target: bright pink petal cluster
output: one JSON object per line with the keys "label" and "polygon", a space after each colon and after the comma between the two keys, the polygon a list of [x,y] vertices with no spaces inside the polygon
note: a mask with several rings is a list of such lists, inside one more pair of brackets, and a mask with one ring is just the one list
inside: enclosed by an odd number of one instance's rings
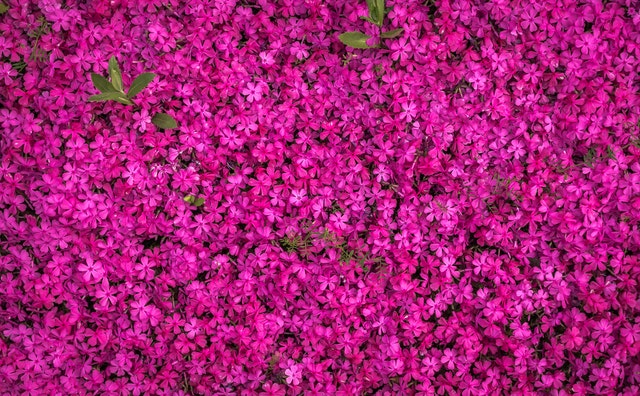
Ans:
{"label": "bright pink petal cluster", "polygon": [[[339,43],[339,33],[364,29],[365,1],[311,0],[138,0],[2,0],[10,9],[0,17],[0,266],[0,393],[8,395],[570,395],[640,395],[640,76],[640,16],[636,1],[389,0],[388,29],[405,29],[382,49],[352,50]],[[104,74],[109,57],[117,56],[127,87],[139,72],[155,72],[159,77],[135,98],[140,107],[86,102],[95,93],[89,73]],[[175,114],[179,129],[161,131],[150,122],[150,115],[160,112]]]}

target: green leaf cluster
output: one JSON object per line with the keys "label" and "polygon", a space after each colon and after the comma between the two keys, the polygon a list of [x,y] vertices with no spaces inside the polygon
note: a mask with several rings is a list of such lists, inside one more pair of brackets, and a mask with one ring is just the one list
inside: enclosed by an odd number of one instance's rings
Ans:
{"label": "green leaf cluster", "polygon": [[111,81],[96,73],[91,73],[91,79],[95,88],[99,90],[101,94],[91,96],[89,99],[90,102],[111,100],[128,105],[134,105],[132,99],[150,83],[152,82],[156,75],[152,73],[143,73],[136,77],[129,88],[129,90],[125,93],[122,80],[122,73],[115,57],[110,57],[108,70]]}
{"label": "green leaf cluster", "polygon": [[[384,19],[389,10],[385,7],[385,0],[366,0],[369,12],[369,15],[361,18],[377,26],[381,30],[384,23]],[[366,41],[372,37],[362,32],[354,31],[342,33],[339,38],[342,43],[353,48],[364,49],[380,47],[378,45],[374,46],[369,46]],[[380,39],[389,39],[397,37],[403,32],[403,28],[399,28],[388,31],[380,32]]]}
{"label": "green leaf cluster", "polygon": [[[102,93],[88,97],[90,102],[106,101],[110,100],[127,105],[135,105],[132,99],[151,83],[156,76],[154,73],[142,73],[135,78],[126,92],[123,85],[122,74],[118,63],[116,57],[110,57],[108,65],[108,69],[110,81],[98,74],[94,73],[91,74],[91,79],[95,88]],[[177,128],[177,122],[170,115],[163,113],[157,113],[152,119],[153,124],[162,129],[172,129]]]}

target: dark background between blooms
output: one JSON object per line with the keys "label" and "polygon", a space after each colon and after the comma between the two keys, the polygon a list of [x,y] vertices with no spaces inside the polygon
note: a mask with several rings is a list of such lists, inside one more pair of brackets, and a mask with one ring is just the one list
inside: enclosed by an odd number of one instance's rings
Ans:
{"label": "dark background between blooms", "polygon": [[[341,395],[640,394],[640,328],[638,286],[640,271],[640,169],[639,102],[640,16],[637,1],[394,1],[385,28],[404,27],[404,33],[379,50],[348,50],[337,38],[343,31],[367,29],[365,1],[268,0],[258,1],[4,1],[10,9],[0,17],[0,392],[7,395]],[[94,93],[89,73],[106,75],[107,59],[117,56],[126,82],[145,70],[159,75],[137,98],[138,107],[86,101]],[[178,130],[160,131],[149,120],[159,110],[175,116]],[[200,207],[184,202],[187,195],[205,199]]]}

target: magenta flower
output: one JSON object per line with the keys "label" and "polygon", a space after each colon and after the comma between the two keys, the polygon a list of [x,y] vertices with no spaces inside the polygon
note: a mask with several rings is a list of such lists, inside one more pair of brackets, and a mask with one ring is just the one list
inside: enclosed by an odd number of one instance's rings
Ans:
{"label": "magenta flower", "polygon": [[[295,0],[244,2],[234,0],[177,2],[109,0],[58,3],[9,1],[0,19],[0,237],[0,388],[3,394],[355,395],[516,394],[640,395],[638,283],[640,276],[640,165],[638,76],[640,16],[630,1],[563,1],[519,2],[510,0],[435,2],[386,0],[382,32],[402,27],[401,37],[382,39],[380,49],[345,49],[337,36],[346,31],[363,31],[378,41],[379,29],[359,18],[369,12],[366,2]],[[108,75],[103,64],[116,55],[127,87],[130,77],[150,70],[159,77],[128,106],[119,103],[87,104],[86,97],[97,94],[88,74]],[[178,121],[179,131],[150,126],[152,115],[166,111]]]}
{"label": "magenta flower", "polygon": [[291,195],[289,199],[289,201],[292,205],[296,206],[300,206],[307,199],[306,194],[307,194],[305,190],[300,189],[296,189],[291,191]]}
{"label": "magenta flower", "polygon": [[85,264],[79,264],[78,269],[82,274],[83,279],[87,282],[97,281],[101,279],[104,273],[101,263],[90,258],[85,259]]}
{"label": "magenta flower", "polygon": [[249,82],[246,87],[246,88],[243,89],[242,94],[246,96],[248,101],[250,102],[259,101],[262,97],[262,89],[260,85],[252,82]]}
{"label": "magenta flower", "polygon": [[294,364],[291,364],[285,371],[284,373],[286,377],[286,380],[287,384],[291,384],[296,386],[300,384],[302,375],[302,372],[298,365]]}
{"label": "magenta flower", "polygon": [[13,78],[18,75],[17,71],[15,71],[9,63],[2,63],[0,66],[0,81],[4,81],[4,84],[8,86],[9,85],[13,82]]}

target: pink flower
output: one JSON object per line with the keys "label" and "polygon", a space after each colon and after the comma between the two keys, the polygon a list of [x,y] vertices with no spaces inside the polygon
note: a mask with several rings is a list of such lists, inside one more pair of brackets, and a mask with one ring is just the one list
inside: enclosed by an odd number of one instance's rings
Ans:
{"label": "pink flower", "polygon": [[83,279],[87,282],[97,281],[101,279],[104,273],[101,263],[97,261],[95,261],[91,258],[87,258],[84,264],[79,264],[78,269],[82,274]]}
{"label": "pink flower", "polygon": [[295,364],[291,364],[285,371],[286,380],[287,384],[292,384],[296,386],[300,384],[301,379],[302,375],[302,372],[299,366]]}
{"label": "pink flower", "polygon": [[102,278],[101,285],[97,287],[96,291],[95,296],[100,299],[100,304],[107,307],[116,303],[117,299],[115,291],[109,284],[107,278]]}
{"label": "pink flower", "polygon": [[303,202],[307,200],[307,193],[305,190],[301,189],[295,189],[291,191],[291,195],[288,202],[295,206],[301,206]]}
{"label": "pink flower", "polygon": [[0,66],[0,81],[4,81],[5,85],[9,85],[13,82],[13,77],[17,76],[19,74],[12,68],[11,64],[7,63],[2,63]]}
{"label": "pink flower", "polygon": [[[90,0],[83,2],[7,2],[0,23],[0,215],[0,375],[10,394],[257,395],[614,394],[638,396],[640,337],[638,314],[640,171],[638,75],[640,17],[629,1],[430,2],[389,0],[383,31],[402,27],[400,37],[380,40],[377,27],[359,18],[368,12],[365,2],[293,0],[247,2]],[[152,86],[135,97],[136,106],[85,101],[97,92],[89,74],[107,75],[109,57],[117,56],[126,90],[140,72],[156,73]],[[376,50],[345,49],[337,37],[345,31],[363,31],[382,44]],[[153,115],[170,112],[180,126],[178,131],[149,126]]]}
{"label": "pink flower", "polygon": [[262,97],[262,87],[258,84],[251,82],[249,82],[242,92],[243,95],[247,96],[247,99],[250,103],[255,101],[259,101]]}
{"label": "pink flower", "polygon": [[137,112],[133,114],[133,119],[135,120],[134,125],[134,127],[138,128],[140,131],[144,132],[148,129],[147,128],[151,123],[152,117],[146,109],[141,109],[140,112]]}

